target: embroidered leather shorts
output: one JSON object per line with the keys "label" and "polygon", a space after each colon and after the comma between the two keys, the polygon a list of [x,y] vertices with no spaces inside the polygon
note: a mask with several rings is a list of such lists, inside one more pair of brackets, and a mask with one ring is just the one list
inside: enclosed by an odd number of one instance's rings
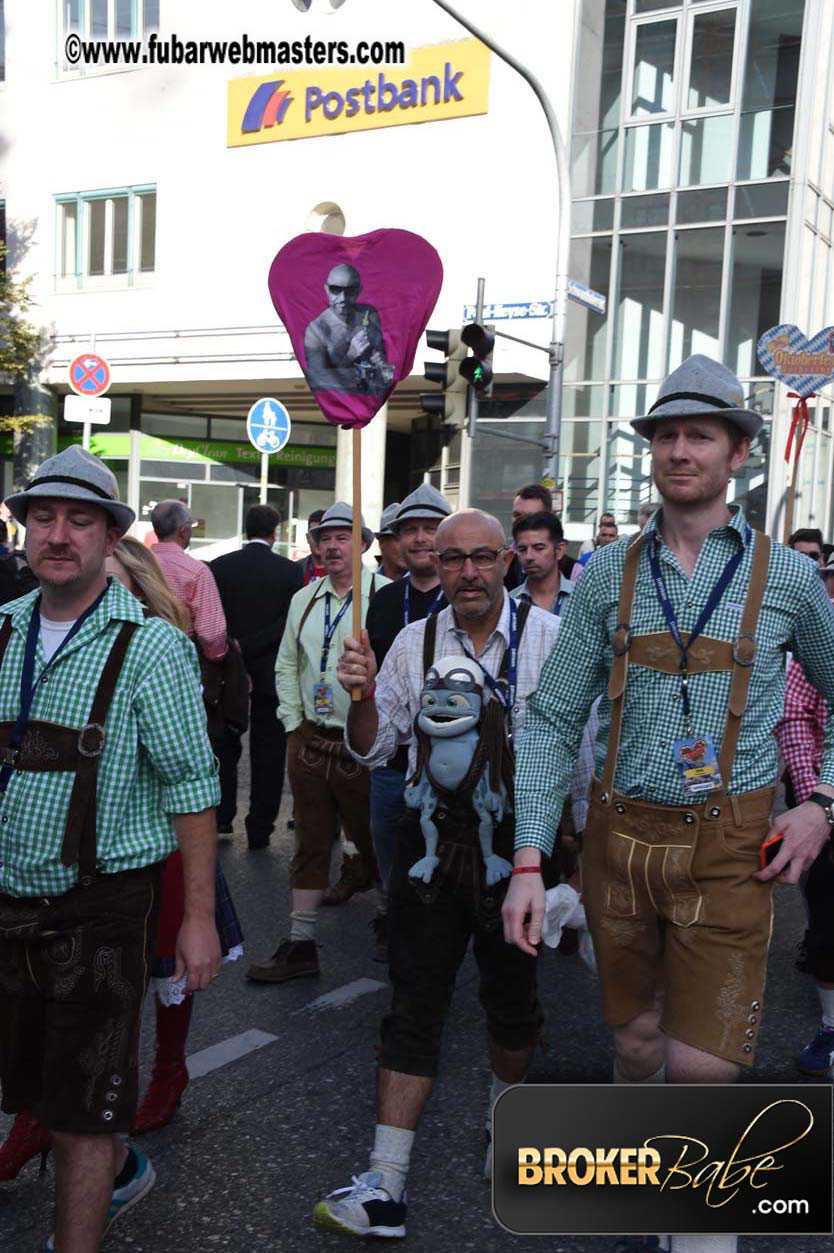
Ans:
{"label": "embroidered leather shorts", "polygon": [[128,1132],[136,1114],[138,1087],[137,1061],[141,1011],[154,949],[162,864],[100,877],[93,884],[47,900],[0,896],[0,1085],[4,1112],[31,1111],[49,1130],[80,1134]]}
{"label": "embroidered leather shorts", "polygon": [[600,782],[594,780],[582,854],[583,895],[601,978],[605,1020],[612,1026],[622,1026],[663,998],[661,1027],[667,1034],[691,1046],[741,1065],[752,1066],[759,1027],[772,922],[771,886],[751,878],[759,866],[759,850],[769,828],[773,790],[769,788],[724,800],[721,820],[704,821],[704,806],[666,807],[615,794],[609,807],[600,804]]}

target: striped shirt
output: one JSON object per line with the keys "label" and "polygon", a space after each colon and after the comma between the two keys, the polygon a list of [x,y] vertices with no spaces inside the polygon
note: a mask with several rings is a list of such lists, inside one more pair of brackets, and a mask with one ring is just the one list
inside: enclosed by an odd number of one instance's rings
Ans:
{"label": "striped shirt", "polygon": [[[611,707],[605,693],[612,662],[611,635],[618,624],[618,607],[627,543],[625,538],[597,550],[564,608],[562,629],[529,709],[527,730],[518,755],[516,845],[551,850],[560,811],[591,704],[602,693],[596,749],[596,774],[603,773]],[[834,615],[817,568],[805,556],[774,543],[756,635],[758,644],[728,792],[743,793],[773,784],[779,761],[773,731],[781,716],[785,689],[785,649],[794,652],[810,680],[829,702],[834,701]],[[615,783],[621,793],[668,805],[687,805],[674,762],[672,741],[685,735],[679,676],[630,665]],[[747,524],[740,509],[733,505],[731,520],[707,535],[690,578],[666,544],[660,543],[660,564],[681,632],[691,630],[728,561],[742,546],[743,558],[704,631],[705,636],[732,641],[738,634],[752,563],[752,544],[746,541]],[[711,736],[719,753],[727,712],[730,672],[692,674],[689,680],[694,733]],[[635,634],[665,632],[668,628],[650,575],[648,543],[641,554],[631,624]],[[834,719],[828,717],[820,782],[834,785]],[[653,543],[657,513],[644,528]]]}
{"label": "striped shirt", "polygon": [[[404,627],[396,637],[384,661],[376,682],[375,701],[379,720],[377,736],[367,756],[357,753],[346,739],[347,746],[357,760],[373,769],[386,763],[400,744],[409,744],[409,774],[413,773],[416,763],[417,741],[412,734],[414,721],[419,710],[424,682],[423,649],[426,620],[421,620]],[[534,606],[530,611],[518,649],[516,701],[511,714],[513,733],[516,743],[523,730],[528,700],[538,683],[542,668],[553,646],[559,627],[559,619]],[[448,606],[437,614],[435,657],[462,656],[473,651],[469,635],[456,625],[452,608]],[[497,678],[509,640],[510,615],[509,596],[505,590],[502,614],[478,659],[491,675]]]}
{"label": "striped shirt", "polygon": [[212,573],[205,563],[192,557],[174,542],[160,541],[151,549],[158,560],[170,589],[187,607],[191,616],[191,632],[196,638],[208,660],[218,660],[225,656],[227,649],[227,624],[218,589]]}
{"label": "striped shirt", "polygon": [[[36,684],[30,718],[80,729],[86,725],[102,669],[124,621],[140,624],[128,649],[105,724],[106,739],[99,765],[97,789],[97,842],[99,871],[107,874],[148,865],[165,858],[176,847],[172,814],[204,811],[220,803],[216,764],[208,742],[196,652],[184,634],[160,618],[145,620],[140,603],[114,578],[104,598]],[[65,893],[77,883],[77,867],[63,867],[60,857],[75,772],[13,772],[5,796],[0,795],[0,892],[14,896],[50,896]],[[13,627],[0,672],[0,721],[14,721],[20,709],[20,682],[27,630],[40,593],[36,591],[3,607]],[[40,675],[46,661],[38,638],[34,676]]]}

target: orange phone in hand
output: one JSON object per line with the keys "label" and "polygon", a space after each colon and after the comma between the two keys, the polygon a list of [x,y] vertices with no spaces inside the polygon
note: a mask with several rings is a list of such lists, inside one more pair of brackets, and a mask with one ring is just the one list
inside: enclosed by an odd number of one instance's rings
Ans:
{"label": "orange phone in hand", "polygon": [[779,832],[762,843],[760,847],[760,864],[762,871],[766,868],[779,852],[779,846],[783,838],[783,833]]}

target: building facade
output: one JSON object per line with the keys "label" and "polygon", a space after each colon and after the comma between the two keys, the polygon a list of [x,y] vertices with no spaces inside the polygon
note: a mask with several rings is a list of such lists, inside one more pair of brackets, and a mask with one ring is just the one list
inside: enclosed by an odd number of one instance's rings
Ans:
{"label": "building facade", "polygon": [[[245,440],[245,413],[261,395],[281,399],[294,419],[291,444],[270,463],[268,499],[280,511],[285,550],[298,548],[309,512],[351,492],[350,438],[322,419],[266,291],[269,264],[281,245],[304,230],[359,235],[386,225],[411,229],[431,240],[444,262],[444,283],[431,326],[458,327],[483,275],[488,303],[531,304],[523,321],[495,323],[539,348],[499,339],[494,362],[496,386],[472,440],[458,432],[441,450],[421,411],[423,350],[379,417],[363,432],[363,502],[368,521],[427,476],[457,503],[480,504],[507,520],[515,488],[542,475],[538,448],[494,435],[541,438],[550,322],[537,304],[553,298],[558,226],[555,165],[543,116],[529,87],[429,0],[406,6],[371,0],[301,14],[289,0],[206,7],[172,0],[0,0],[0,203],[14,272],[31,276],[45,346],[36,385],[22,390],[0,380],[0,416],[41,411],[58,446],[81,438],[63,415],[69,361],[93,346],[112,365],[112,421],[92,433],[92,447],[108,459],[144,528],[152,503],[168,495],[186,498],[201,523],[195,539],[207,555],[238,543],[245,508],[258,499],[259,456]],[[665,373],[692,351],[721,356],[737,370],[766,427],[735,489],[758,524],[778,529],[784,505],[784,459],[792,402],[756,363],[755,342],[766,327],[785,320],[812,334],[834,320],[831,217],[834,212],[834,79],[830,62],[834,6],[826,0],[516,0],[460,0],[460,6],[535,72],[550,96],[572,156],[572,276],[607,296],[606,316],[570,304],[560,468],[568,539],[585,539],[605,506],[627,527],[650,492],[646,446],[631,433],[627,419],[649,407]],[[381,45],[375,65],[211,63],[172,62],[171,47],[244,40],[338,40]],[[828,391],[814,401],[801,466],[796,521],[833,530],[831,402]],[[72,65],[67,38],[159,40],[170,50],[166,64]],[[7,492],[15,475],[12,433],[0,430],[0,477]],[[395,64],[390,47],[402,42],[406,64]]]}

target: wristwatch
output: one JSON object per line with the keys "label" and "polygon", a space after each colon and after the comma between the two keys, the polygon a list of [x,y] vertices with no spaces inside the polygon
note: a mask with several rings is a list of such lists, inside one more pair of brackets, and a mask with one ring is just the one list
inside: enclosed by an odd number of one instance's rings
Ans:
{"label": "wristwatch", "polygon": [[807,799],[822,807],[828,821],[830,831],[834,831],[834,798],[815,790]]}

